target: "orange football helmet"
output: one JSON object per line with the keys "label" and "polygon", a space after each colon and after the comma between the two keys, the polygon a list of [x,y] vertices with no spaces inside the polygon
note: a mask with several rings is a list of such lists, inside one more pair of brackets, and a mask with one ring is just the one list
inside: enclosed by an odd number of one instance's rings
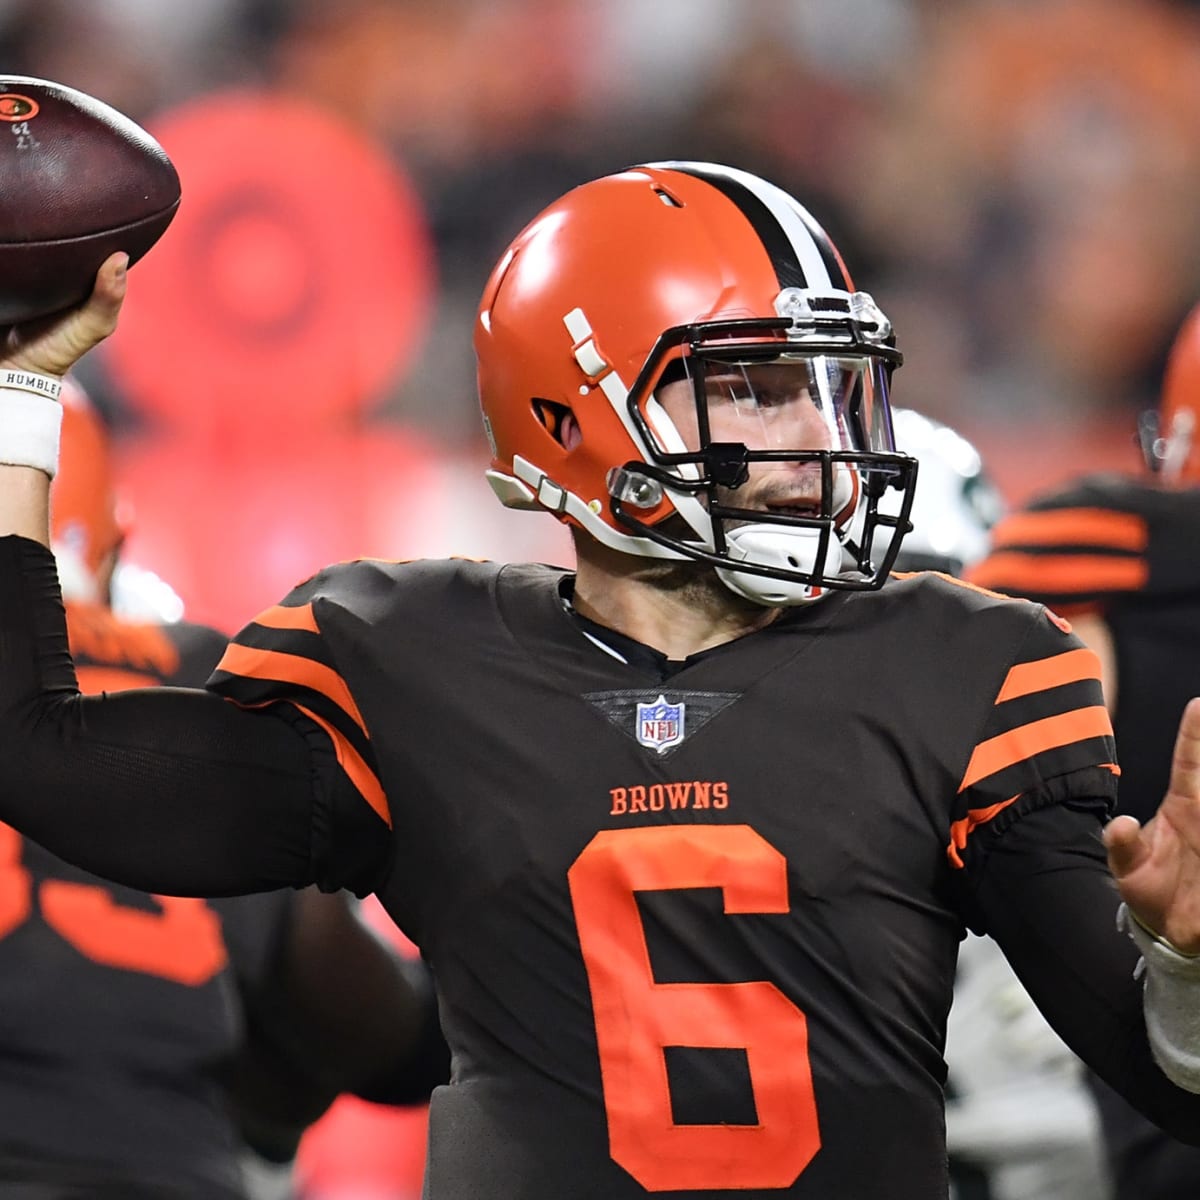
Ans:
{"label": "orange football helmet", "polygon": [[[869,557],[875,526],[906,527],[916,469],[915,459],[895,451],[888,400],[891,372],[901,361],[888,320],[868,294],[855,290],[840,254],[815,220],[795,199],[769,182],[740,170],[707,163],[668,162],[637,166],[578,187],[545,210],[518,235],[493,271],[482,296],[475,332],[480,402],[494,457],[487,477],[500,500],[509,507],[548,511],[608,546],[634,555],[710,562],[729,588],[763,604],[798,604],[833,588],[861,590],[881,585],[900,545],[897,536],[877,567]],[[710,438],[710,416],[719,401],[754,416],[759,434],[767,423],[776,381],[817,409],[825,429],[821,447],[776,444],[757,434],[741,442]],[[820,499],[776,508],[738,506],[738,491],[758,463],[820,479]],[[672,421],[656,393],[662,386],[689,379],[696,412],[686,422]],[[897,516],[877,511],[878,500],[890,487],[902,493]],[[849,540],[850,517],[863,511],[861,544]],[[844,571],[843,545],[854,565]]]}
{"label": "orange football helmet", "polygon": [[61,396],[63,411],[58,472],[51,488],[51,541],[59,566],[64,593],[70,599],[107,604],[107,585],[126,531],[119,513],[109,436],[104,422],[79,384],[67,378]]}
{"label": "orange football helmet", "polygon": [[1148,466],[1164,483],[1174,486],[1200,486],[1200,309],[1197,303],[1180,327],[1169,353],[1158,410],[1143,415],[1140,427],[1142,448]]}

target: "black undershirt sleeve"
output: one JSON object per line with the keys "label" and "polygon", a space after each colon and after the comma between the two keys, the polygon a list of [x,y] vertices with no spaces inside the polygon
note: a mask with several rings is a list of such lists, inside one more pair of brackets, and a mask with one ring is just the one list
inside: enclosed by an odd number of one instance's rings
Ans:
{"label": "black undershirt sleeve", "polygon": [[1172,1084],[1153,1061],[1143,1019],[1141,982],[1133,977],[1139,955],[1132,941],[1115,927],[1120,898],[1109,872],[1100,835],[1103,801],[1094,804],[1055,804],[1026,814],[991,839],[973,897],[980,925],[995,939],[1043,1015],[1073,1051],[1142,1114],[1181,1141],[1200,1146],[1200,1095],[1190,1094]]}
{"label": "black undershirt sleeve", "polygon": [[156,688],[85,697],[77,693],[53,556],[44,547],[21,537],[0,537],[0,818],[64,859],[101,876],[148,892],[218,896],[309,884],[319,876],[319,832],[330,825],[329,799],[321,795],[320,746],[296,723],[272,714],[245,710],[201,689]]}

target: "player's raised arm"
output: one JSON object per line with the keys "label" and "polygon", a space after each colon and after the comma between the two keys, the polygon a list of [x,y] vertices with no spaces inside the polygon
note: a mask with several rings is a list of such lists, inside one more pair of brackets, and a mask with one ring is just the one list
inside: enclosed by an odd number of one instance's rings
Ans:
{"label": "player's raised arm", "polygon": [[318,736],[276,716],[251,713],[202,690],[149,688],[112,695],[78,695],[48,530],[48,485],[57,465],[60,379],[80,357],[115,330],[125,292],[127,256],[116,252],[102,264],[91,296],[75,310],[10,328],[0,356],[0,819],[86,870],[150,892],[210,895],[230,894],[312,882],[317,876],[312,829],[319,784],[314,762],[325,751]]}

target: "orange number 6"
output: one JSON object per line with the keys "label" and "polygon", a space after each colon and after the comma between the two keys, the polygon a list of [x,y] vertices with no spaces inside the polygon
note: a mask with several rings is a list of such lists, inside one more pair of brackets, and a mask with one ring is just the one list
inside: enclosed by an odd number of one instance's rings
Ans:
{"label": "orange number 6", "polygon": [[[809,1058],[806,1016],[771,982],[656,984],[635,897],[636,891],[693,888],[721,888],[726,913],[781,913],[789,908],[784,857],[749,826],[673,825],[602,831],[586,847],[569,870],[568,879],[583,958],[590,984],[612,1158],[649,1191],[790,1187],[821,1147]],[[759,1122],[754,1125],[680,1125],[673,1119],[664,1047],[745,1048]]]}

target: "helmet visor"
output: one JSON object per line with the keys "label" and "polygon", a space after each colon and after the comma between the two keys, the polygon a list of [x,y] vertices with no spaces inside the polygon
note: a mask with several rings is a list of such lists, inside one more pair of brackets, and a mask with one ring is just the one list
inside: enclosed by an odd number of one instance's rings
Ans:
{"label": "helmet visor", "polygon": [[[887,368],[872,356],[786,353],[763,357],[749,356],[727,357],[709,352],[680,358],[659,382],[644,411],[654,455],[660,463],[703,464],[714,446],[741,446],[756,477],[769,473],[819,472],[821,458],[832,452],[857,456],[895,451],[887,402]],[[870,468],[868,460],[857,468]]]}

